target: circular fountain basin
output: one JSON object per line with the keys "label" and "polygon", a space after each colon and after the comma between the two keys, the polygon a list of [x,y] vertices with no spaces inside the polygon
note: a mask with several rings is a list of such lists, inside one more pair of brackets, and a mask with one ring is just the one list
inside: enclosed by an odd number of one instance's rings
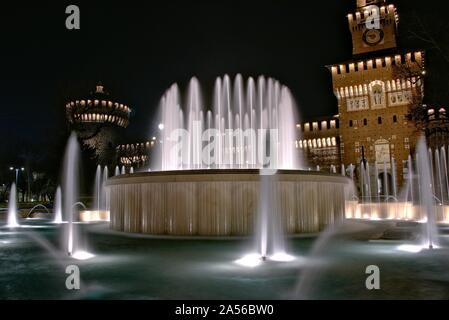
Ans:
{"label": "circular fountain basin", "polygon": [[[251,234],[255,224],[260,190],[259,186],[260,178],[259,170],[253,169],[230,170],[198,170],[139,173],[117,176],[108,180],[107,185],[110,190],[110,214],[111,228],[120,231],[151,234],[218,236],[239,236]],[[349,180],[343,176],[306,171],[279,170],[276,175],[274,187],[279,196],[279,204],[285,230],[289,233],[310,233],[322,231],[327,225],[344,219],[345,203],[345,187],[349,185]]]}

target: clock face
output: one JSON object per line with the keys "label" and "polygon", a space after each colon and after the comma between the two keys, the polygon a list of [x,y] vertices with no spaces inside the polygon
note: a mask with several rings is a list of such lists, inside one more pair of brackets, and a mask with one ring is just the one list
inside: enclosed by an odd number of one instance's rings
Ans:
{"label": "clock face", "polygon": [[376,29],[369,29],[365,31],[363,35],[363,41],[367,44],[371,46],[377,45],[379,43],[383,40],[384,34],[382,30]]}

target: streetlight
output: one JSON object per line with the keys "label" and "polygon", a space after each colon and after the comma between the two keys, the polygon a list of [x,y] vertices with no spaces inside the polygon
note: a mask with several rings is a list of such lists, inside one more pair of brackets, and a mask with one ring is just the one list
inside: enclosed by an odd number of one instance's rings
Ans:
{"label": "streetlight", "polygon": [[18,183],[18,179],[19,171],[23,171],[22,172],[26,169],[23,167],[18,168],[14,167],[10,167],[10,171],[15,171],[15,181],[16,187]]}

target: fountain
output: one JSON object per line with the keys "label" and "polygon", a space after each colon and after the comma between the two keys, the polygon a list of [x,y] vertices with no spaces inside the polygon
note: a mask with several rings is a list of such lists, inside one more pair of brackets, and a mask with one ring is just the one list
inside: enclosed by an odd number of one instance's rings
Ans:
{"label": "fountain", "polygon": [[[151,158],[151,170],[111,177],[107,183],[110,192],[111,212],[111,228],[120,231],[155,234],[226,236],[257,234],[261,237],[262,231],[253,229],[255,225],[262,226],[257,217],[264,206],[258,205],[261,192],[270,193],[266,188],[279,187],[279,210],[265,213],[270,221],[272,214],[282,221],[288,233],[317,232],[327,225],[343,218],[345,191],[348,180],[344,176],[316,171],[301,171],[305,167],[300,150],[296,148],[297,130],[296,108],[289,89],[270,77],[249,78],[245,83],[241,75],[237,75],[232,85],[229,75],[216,79],[209,107],[204,101],[199,82],[195,77],[189,82],[185,104],[176,84],[172,85],[161,98],[159,118],[160,136]],[[268,178],[259,176],[259,169],[264,169],[264,175],[269,173],[276,176],[276,182],[265,182]],[[271,240],[267,240],[267,250],[271,250]],[[320,200],[323,195],[330,198],[325,202]],[[285,252],[267,252],[268,255]]]}
{"label": "fountain", "polygon": [[396,172],[396,163],[394,158],[392,156],[391,162],[392,168],[391,172],[392,171],[392,196],[396,202],[397,200],[397,189]]}
{"label": "fountain", "polygon": [[425,138],[421,137],[417,145],[418,165],[421,179],[420,180],[421,185],[420,188],[420,211],[427,221],[424,225],[424,246],[433,249],[437,244],[438,239],[437,238],[438,234],[435,216],[434,198],[432,181],[431,160],[428,156]]}
{"label": "fountain", "polygon": [[272,171],[266,172],[262,169],[260,173],[261,182],[260,183],[260,188],[258,212],[258,221],[256,229],[257,251],[263,260],[269,259],[274,260],[285,260],[289,261],[295,259],[286,253],[285,243],[284,228],[282,222],[282,213],[280,205],[280,196],[276,176],[270,172]]}
{"label": "fountain", "polygon": [[68,223],[67,228],[67,251],[70,257],[77,248],[74,246],[76,239],[75,231],[73,221],[74,212],[73,203],[77,200],[78,189],[77,191],[78,183],[78,144],[76,136],[73,132],[70,137],[66,148],[64,164],[63,189],[64,187],[64,212],[67,218]]}
{"label": "fountain", "polygon": [[12,183],[10,191],[8,206],[7,225],[5,225],[9,228],[14,228],[19,227],[19,224],[17,218],[17,204],[16,191],[16,187],[15,183]]}
{"label": "fountain", "polygon": [[120,170],[119,166],[116,166],[115,169],[114,176],[119,176],[120,174]]}
{"label": "fountain", "polygon": [[101,208],[98,210],[105,211],[109,211],[109,195],[106,185],[109,175],[108,167],[106,165],[103,170],[103,174],[101,184]]}
{"label": "fountain", "polygon": [[34,213],[36,209],[40,208],[45,210],[48,215],[50,213],[48,208],[45,206],[41,204],[39,204],[35,206],[30,209],[27,216],[27,219],[31,219],[32,218],[32,214]]}
{"label": "fountain", "polygon": [[264,143],[269,140],[278,141],[270,144],[271,152],[271,167],[279,169],[297,169],[303,167],[301,159],[295,150],[296,129],[296,119],[294,102],[289,90],[274,79],[259,77],[257,83],[253,78],[249,78],[245,87],[241,74],[237,75],[232,89],[230,77],[217,78],[214,89],[212,106],[209,110],[201,99],[200,85],[196,78],[191,79],[189,86],[186,106],[181,106],[179,89],[176,83],[167,91],[161,100],[161,123],[165,129],[161,131],[163,143],[159,155],[152,164],[153,170],[158,168],[163,171],[194,169],[224,169],[263,168],[268,157]]}
{"label": "fountain", "polygon": [[275,261],[293,261],[295,258],[286,253],[286,248],[284,230],[282,218],[282,209],[280,205],[280,201],[279,186],[277,182],[277,176],[273,175],[271,171],[267,172],[262,169],[260,173],[261,180],[260,185],[260,190],[256,229],[256,253],[249,254],[236,261],[236,263],[245,266],[253,267],[258,265],[260,261],[272,260]]}
{"label": "fountain", "polygon": [[100,211],[102,206],[102,192],[103,188],[102,183],[102,172],[101,167],[102,166],[98,165],[96,170],[94,186],[94,199],[93,208],[97,210],[98,211]]}
{"label": "fountain", "polygon": [[62,214],[62,204],[61,187],[59,186],[58,185],[55,196],[54,215],[54,220],[53,222],[57,224],[63,223]]}
{"label": "fountain", "polygon": [[93,206],[91,210],[87,210],[83,203],[84,211],[80,211],[80,221],[85,222],[109,221],[109,193],[106,187],[106,183],[108,179],[109,175],[108,167],[105,166],[102,171],[100,164],[97,167],[94,184],[94,193],[93,197],[94,199]]}
{"label": "fountain", "polygon": [[[414,185],[413,180],[414,182],[414,177],[413,164],[411,155],[409,155],[407,163],[408,163],[408,188],[410,192],[410,199],[411,203],[414,203]],[[406,202],[408,199],[408,192],[406,195]]]}
{"label": "fountain", "polygon": [[[441,164],[442,168],[441,173],[442,178],[443,188],[446,192],[443,191],[448,202],[449,200],[449,181],[448,170],[448,166],[445,147],[443,147],[442,146],[440,155],[441,157]],[[444,196],[442,199],[443,203],[444,201]]]}
{"label": "fountain", "polygon": [[385,202],[388,202],[389,200],[389,195],[390,197],[389,191],[388,176],[387,165],[386,161],[384,161],[383,166],[383,192],[385,200]]}
{"label": "fountain", "polygon": [[78,188],[79,184],[78,181],[79,149],[76,134],[72,133],[68,141],[65,154],[64,163],[63,188],[64,196],[64,210],[68,223],[66,229],[66,233],[65,242],[67,246],[66,251],[69,255],[75,259],[84,260],[92,257],[92,255],[83,249],[79,233],[74,223],[75,209],[82,202],[77,202],[78,198]]}

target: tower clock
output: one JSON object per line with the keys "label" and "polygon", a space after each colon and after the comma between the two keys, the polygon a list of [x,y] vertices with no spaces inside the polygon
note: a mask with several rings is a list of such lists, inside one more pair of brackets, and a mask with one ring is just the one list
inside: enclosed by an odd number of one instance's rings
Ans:
{"label": "tower clock", "polygon": [[358,0],[355,14],[348,15],[349,25],[352,36],[353,48],[353,54],[358,55],[378,51],[396,48],[397,44],[396,38],[397,34],[397,30],[398,16],[395,7],[387,4],[385,0]]}

